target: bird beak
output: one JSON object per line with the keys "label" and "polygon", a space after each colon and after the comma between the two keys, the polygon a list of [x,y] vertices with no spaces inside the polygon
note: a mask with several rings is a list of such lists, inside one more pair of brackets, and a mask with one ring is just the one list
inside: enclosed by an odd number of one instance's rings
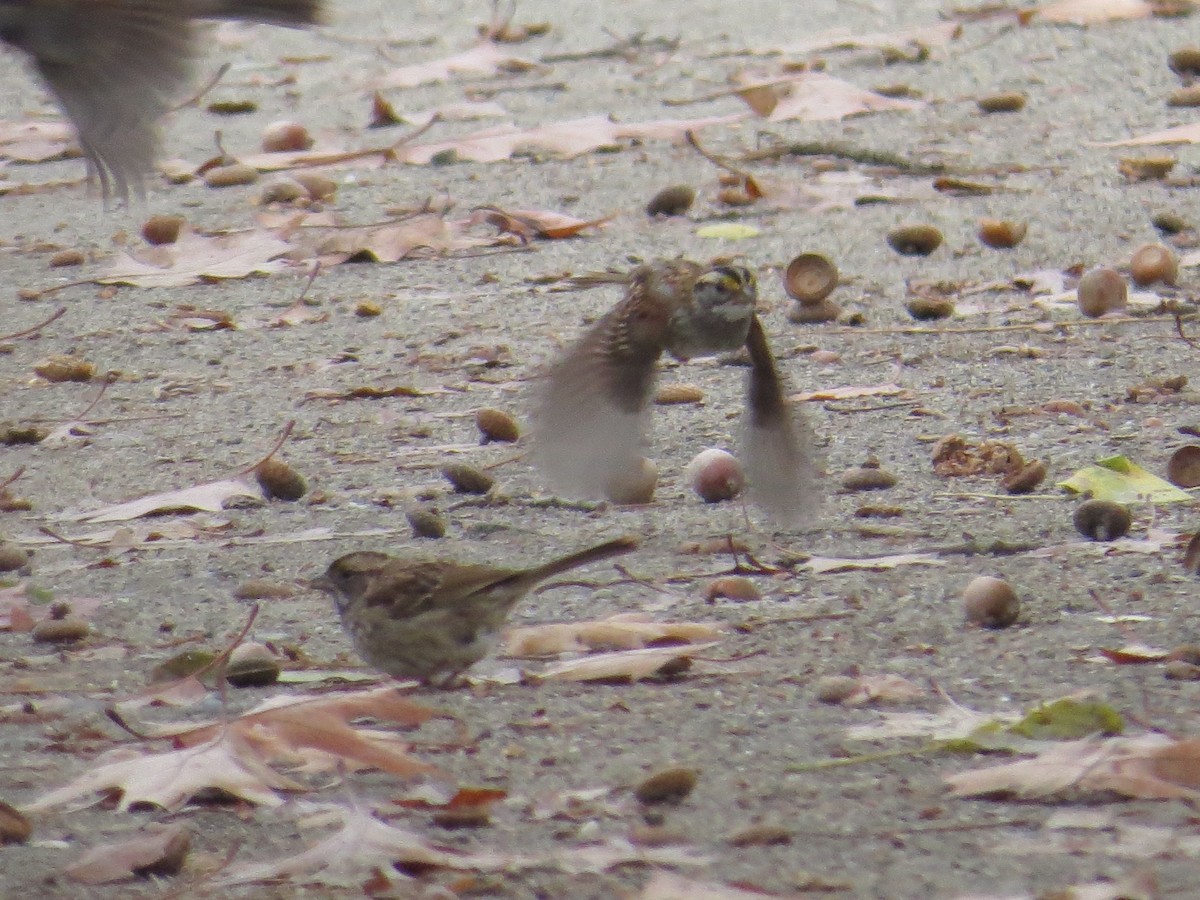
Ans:
{"label": "bird beak", "polygon": [[328,576],[324,574],[316,578],[300,582],[305,586],[313,590],[328,594],[336,594],[336,588],[332,581]]}

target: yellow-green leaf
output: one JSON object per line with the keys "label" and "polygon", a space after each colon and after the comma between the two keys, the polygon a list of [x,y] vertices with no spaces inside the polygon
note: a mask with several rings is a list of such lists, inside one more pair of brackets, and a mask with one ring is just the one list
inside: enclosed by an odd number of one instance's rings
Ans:
{"label": "yellow-green leaf", "polygon": [[1123,456],[1113,456],[1077,471],[1058,485],[1073,493],[1089,495],[1093,498],[1123,503],[1145,502],[1164,503],[1192,501],[1191,495],[1150,473]]}
{"label": "yellow-green leaf", "polygon": [[760,232],[758,228],[747,224],[728,222],[723,223],[716,223],[700,227],[696,232],[698,237],[707,238],[737,240],[741,240],[758,236]]}

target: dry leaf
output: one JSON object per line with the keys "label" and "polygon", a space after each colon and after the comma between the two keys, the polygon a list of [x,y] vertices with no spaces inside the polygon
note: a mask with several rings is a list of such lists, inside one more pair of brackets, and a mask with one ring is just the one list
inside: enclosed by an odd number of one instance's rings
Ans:
{"label": "dry leaf", "polygon": [[972,770],[947,777],[947,782],[956,797],[982,797],[994,795],[1015,796],[1024,799],[1042,799],[1069,789],[1091,794],[1114,793],[1138,799],[1200,798],[1200,738],[1176,740],[1163,735],[1149,734],[1136,737],[1117,737],[1100,740],[1082,740],[1059,743],[1035,758],[1002,765]]}
{"label": "dry leaf", "polygon": [[439,770],[408,755],[408,743],[393,732],[374,731],[349,724],[356,719],[368,717],[412,728],[438,715],[436,710],[410,700],[390,685],[371,690],[317,697],[285,695],[273,696],[229,723],[139,726],[140,732],[155,737],[169,737],[184,748],[218,738],[224,731],[241,733],[257,755],[265,761],[293,764],[309,772],[336,770],[339,761],[374,768],[405,778],[438,775]]}
{"label": "dry leaf", "polygon": [[504,72],[525,71],[537,68],[537,64],[513,54],[496,43],[485,41],[470,49],[443,58],[396,68],[370,84],[370,89],[409,88],[424,84],[449,80],[456,75],[491,76]]}
{"label": "dry leaf", "polygon": [[262,490],[255,484],[238,479],[228,479],[146,496],[135,500],[109,506],[89,512],[68,514],[62,517],[66,521],[93,523],[125,521],[148,515],[199,511],[220,512],[228,500],[241,497],[262,499]]}
{"label": "dry leaf", "polygon": [[1057,24],[1089,25],[1117,21],[1150,18],[1154,13],[1154,5],[1146,0],[1060,0],[1032,10],[1029,21]]}
{"label": "dry leaf", "polygon": [[860,676],[854,679],[855,683],[853,690],[840,700],[840,704],[846,706],[862,706],[879,703],[906,703],[922,698],[926,695],[926,691],[911,681],[900,676],[891,674]]}
{"label": "dry leaf", "polygon": [[663,870],[655,871],[636,900],[766,900],[796,898],[800,896],[796,894],[786,895],[771,893],[759,890],[749,890],[722,884],[708,883],[686,878]]}
{"label": "dry leaf", "polygon": [[690,664],[693,655],[716,645],[716,641],[683,647],[653,648],[598,654],[551,665],[536,675],[538,680],[590,681],[595,680],[628,680],[635,681],[685,670]]}
{"label": "dry leaf", "polygon": [[504,655],[520,657],[536,657],[572,652],[585,652],[599,650],[625,650],[643,648],[652,644],[671,643],[694,643],[712,640],[720,636],[720,625],[705,623],[658,623],[632,620],[622,615],[603,620],[545,625],[509,629],[504,636]]}
{"label": "dry leaf", "polygon": [[773,122],[790,121],[829,121],[879,111],[911,111],[923,108],[926,104],[920,101],[889,97],[859,88],[850,83],[821,72],[803,72],[790,78],[743,82],[735,93],[759,116]]}
{"label": "dry leaf", "polygon": [[65,869],[64,873],[70,880],[86,884],[100,884],[126,880],[135,876],[178,874],[186,855],[190,842],[190,832],[183,824],[158,825],[152,823],[135,837],[117,843],[103,844],[90,848],[80,858]]}
{"label": "dry leaf", "polygon": [[288,268],[292,263],[279,258],[292,251],[292,247],[272,233],[259,230],[212,236],[201,235],[185,228],[176,242],[119,253],[108,270],[94,280],[101,284],[125,284],[142,287],[177,287],[223,279],[241,278],[254,274],[267,274]]}
{"label": "dry leaf", "polygon": [[1180,144],[1192,144],[1200,142],[1200,122],[1177,126],[1136,137],[1118,141],[1092,143],[1090,146],[1111,147],[1161,145]]}
{"label": "dry leaf", "polygon": [[858,570],[883,571],[910,565],[943,566],[947,563],[933,553],[910,553],[866,558],[837,558],[814,556],[805,561],[801,567],[809,570],[816,574],[823,574]]}
{"label": "dry leaf", "polygon": [[17,121],[0,121],[0,159],[7,159],[23,163],[37,163],[79,156],[73,128],[64,121],[41,122]]}
{"label": "dry leaf", "polygon": [[853,35],[844,30],[826,32],[805,40],[768,48],[755,49],[751,52],[757,55],[803,55],[841,49],[874,49],[910,53],[926,48],[943,46],[960,37],[962,32],[962,23],[952,21],[889,32],[881,32]]}
{"label": "dry leaf", "polygon": [[570,159],[603,148],[620,147],[624,141],[643,140],[666,140],[681,142],[688,131],[694,131],[714,125],[733,123],[745,119],[744,115],[736,115],[685,120],[661,120],[636,123],[617,123],[604,116],[596,116],[526,128],[503,126],[476,132],[456,139],[431,143],[406,145],[395,148],[395,159],[412,164],[426,165],[435,160],[453,159],[474,162],[494,162],[508,159],[518,154],[534,155],[541,154]]}
{"label": "dry leaf", "polygon": [[790,399],[794,402],[819,401],[833,401],[878,396],[892,396],[904,394],[905,390],[896,384],[882,384],[871,386],[849,386],[837,388],[830,388],[795,394]]}
{"label": "dry leaf", "polygon": [[586,230],[599,228],[611,220],[611,216],[590,220],[585,220],[559,213],[541,210],[518,210],[506,211],[496,207],[482,207],[475,210],[468,221],[469,225],[486,223],[497,227],[501,232],[515,234],[526,244],[537,238],[560,239],[577,236]]}
{"label": "dry leaf", "polygon": [[235,731],[224,731],[216,741],[152,756],[125,747],[101,755],[86,773],[63,787],[47,793],[25,808],[34,811],[49,809],[98,792],[120,791],[119,811],[128,811],[132,806],[146,804],[176,811],[198,793],[215,789],[258,805],[277,806],[283,802],[275,791],[302,791],[304,786],[275,772],[259,758],[243,736]]}

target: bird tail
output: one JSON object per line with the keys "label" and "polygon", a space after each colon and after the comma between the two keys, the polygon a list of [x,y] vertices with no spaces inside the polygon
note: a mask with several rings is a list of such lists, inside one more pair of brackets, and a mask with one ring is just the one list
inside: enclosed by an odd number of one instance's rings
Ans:
{"label": "bird tail", "polygon": [[322,19],[322,0],[208,0],[200,4],[203,18],[226,19],[286,26],[301,26],[315,24]]}
{"label": "bird tail", "polygon": [[635,536],[626,535],[592,547],[573,553],[547,563],[528,572],[531,582],[535,583],[579,567],[630,552],[639,546],[639,541]]}

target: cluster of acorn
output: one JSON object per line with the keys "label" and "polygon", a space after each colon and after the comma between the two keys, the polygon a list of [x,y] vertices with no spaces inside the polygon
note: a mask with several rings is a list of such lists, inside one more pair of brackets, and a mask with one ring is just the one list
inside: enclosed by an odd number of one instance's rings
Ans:
{"label": "cluster of acorn", "polygon": [[[1106,315],[1124,313],[1128,302],[1128,285],[1123,275],[1112,267],[1097,267],[1087,271],[1081,276],[1076,289],[1078,308],[1085,317],[1096,318]],[[1161,243],[1147,243],[1137,248],[1132,255],[1129,268],[1130,277],[1138,287],[1149,287],[1158,283],[1173,287],[1177,283],[1179,260],[1174,250]]]}

